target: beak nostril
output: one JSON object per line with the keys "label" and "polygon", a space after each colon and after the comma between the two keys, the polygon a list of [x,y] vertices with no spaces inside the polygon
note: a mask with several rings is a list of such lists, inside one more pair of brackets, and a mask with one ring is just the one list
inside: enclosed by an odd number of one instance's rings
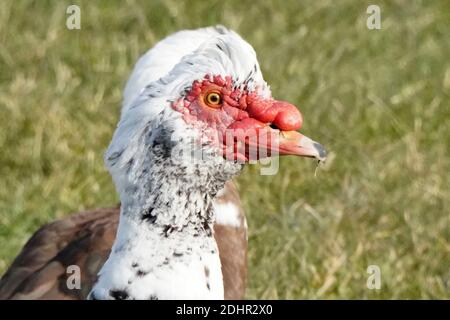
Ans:
{"label": "beak nostril", "polygon": [[269,127],[270,125],[270,128],[277,130],[279,130],[279,129],[274,123],[270,123]]}

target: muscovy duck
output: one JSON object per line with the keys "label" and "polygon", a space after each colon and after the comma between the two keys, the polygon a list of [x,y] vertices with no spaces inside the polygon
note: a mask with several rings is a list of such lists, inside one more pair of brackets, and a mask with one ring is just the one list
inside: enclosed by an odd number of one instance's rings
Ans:
{"label": "muscovy duck", "polygon": [[[113,179],[121,201],[120,208],[102,209],[84,212],[45,226],[33,235],[0,282],[0,299],[167,299],[238,299],[244,296],[246,271],[247,227],[236,189],[231,181],[248,161],[281,155],[309,156],[323,161],[327,154],[322,146],[296,131],[301,127],[303,119],[297,108],[291,104],[274,99],[263,77],[253,48],[236,33],[221,26],[177,32],[158,43],[139,60],[125,88],[121,118],[105,156],[105,163]],[[74,265],[81,269],[82,289],[69,289],[67,268]]]}

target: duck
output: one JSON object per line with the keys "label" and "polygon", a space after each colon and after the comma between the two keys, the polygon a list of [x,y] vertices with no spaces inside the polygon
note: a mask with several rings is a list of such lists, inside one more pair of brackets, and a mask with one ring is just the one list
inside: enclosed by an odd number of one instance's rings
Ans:
{"label": "duck", "polygon": [[[237,33],[223,26],[178,31],[160,41],[138,60],[125,86],[120,119],[104,158],[120,199],[120,206],[85,211],[45,225],[34,234],[0,280],[0,299],[80,299],[103,300],[214,299],[241,299],[245,297],[247,270],[247,222],[233,178],[239,175],[243,167],[257,161],[287,155],[313,158],[323,162],[327,157],[323,146],[299,132],[303,122],[302,114],[293,104],[273,98],[269,85],[264,81],[254,48]],[[73,267],[78,268],[82,286],[74,289],[68,283]]]}

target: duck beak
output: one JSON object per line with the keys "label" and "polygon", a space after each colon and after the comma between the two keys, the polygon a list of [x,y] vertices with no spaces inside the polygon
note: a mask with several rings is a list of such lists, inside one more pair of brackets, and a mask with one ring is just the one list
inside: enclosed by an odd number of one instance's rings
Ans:
{"label": "duck beak", "polygon": [[280,155],[295,155],[305,157],[309,157],[314,158],[320,161],[325,161],[327,153],[324,147],[320,144],[307,137],[296,131],[280,131],[278,149]]}
{"label": "duck beak", "polygon": [[[246,118],[245,120],[237,122],[234,126],[230,127],[230,129],[224,137],[220,136],[221,140],[224,145],[224,154],[226,159],[233,160],[237,159],[243,162],[271,157],[278,155],[293,155],[314,158],[320,161],[325,161],[327,154],[323,146],[304,135],[296,131],[286,130],[280,130],[251,118]],[[231,141],[231,143],[226,142]]]}

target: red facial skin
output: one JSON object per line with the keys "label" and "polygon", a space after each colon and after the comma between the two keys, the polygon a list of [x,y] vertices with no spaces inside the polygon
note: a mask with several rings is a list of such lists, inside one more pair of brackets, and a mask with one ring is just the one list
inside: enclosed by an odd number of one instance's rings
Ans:
{"label": "red facial skin", "polygon": [[[303,120],[300,111],[293,105],[283,101],[278,101],[271,98],[267,99],[262,98],[255,92],[249,92],[245,90],[233,89],[231,77],[214,76],[214,77],[207,76],[201,81],[194,81],[192,88],[183,99],[173,104],[173,108],[182,113],[185,121],[194,125],[206,127],[205,134],[210,140],[217,141],[222,145],[224,158],[236,160],[249,161],[249,147],[263,148],[269,151],[268,157],[271,151],[279,151],[273,139],[267,138],[275,132],[296,130],[300,129]],[[221,99],[220,104],[212,104],[207,102],[207,97],[211,92],[220,94]],[[255,158],[260,158],[258,151]],[[234,140],[231,144],[230,137]],[[242,148],[243,144],[247,147]]]}

